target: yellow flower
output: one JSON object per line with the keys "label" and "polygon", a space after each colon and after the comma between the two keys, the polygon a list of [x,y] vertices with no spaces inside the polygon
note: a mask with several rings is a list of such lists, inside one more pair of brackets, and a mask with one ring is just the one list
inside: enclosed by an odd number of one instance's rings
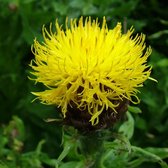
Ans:
{"label": "yellow flower", "polygon": [[134,29],[130,28],[126,34],[122,34],[121,29],[121,23],[119,23],[112,29],[108,29],[105,17],[103,19],[102,26],[99,25],[98,19],[91,21],[90,17],[83,20],[82,16],[77,23],[76,19],[71,20],[69,28],[67,21],[65,31],[59,24],[57,20],[55,24],[56,32],[51,32],[51,26],[49,33],[44,26],[43,31],[44,43],[39,43],[35,38],[33,47],[33,51],[35,58],[30,65],[34,71],[32,73],[35,77],[34,81],[42,83],[48,88],[46,91],[32,93],[44,103],[56,105],[61,108],[63,116],[66,117],[67,109],[69,107],[73,108],[74,104],[81,114],[83,110],[88,112],[90,116],[89,120],[93,126],[98,124],[100,114],[110,109],[117,113],[116,109],[120,101],[126,99],[134,103],[139,103],[139,100],[136,94],[138,92],[137,88],[143,86],[143,82],[149,78],[151,70],[151,67],[147,63],[147,59],[151,52],[151,47],[146,48],[145,42],[145,35],[143,34],[132,36]]}

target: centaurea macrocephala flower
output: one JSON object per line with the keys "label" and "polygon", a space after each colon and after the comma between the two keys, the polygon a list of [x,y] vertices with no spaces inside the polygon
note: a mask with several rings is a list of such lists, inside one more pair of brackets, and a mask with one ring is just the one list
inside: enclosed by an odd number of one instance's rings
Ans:
{"label": "centaurea macrocephala flower", "polygon": [[71,19],[69,28],[67,22],[65,31],[59,24],[57,20],[55,24],[56,32],[48,31],[43,26],[43,32],[44,42],[40,43],[35,39],[32,51],[33,51],[35,58],[30,65],[34,71],[32,73],[35,77],[35,81],[44,84],[47,89],[41,92],[33,92],[43,103],[56,105],[61,108],[62,113],[65,119],[70,108],[73,114],[73,108],[76,115],[82,116],[82,113],[87,113],[87,117],[84,118],[93,126],[95,126],[100,123],[101,115],[106,115],[110,110],[110,114],[114,115],[118,113],[117,109],[121,104],[130,101],[134,103],[139,103],[139,99],[137,96],[138,88],[143,86],[144,81],[150,78],[151,68],[147,63],[147,59],[151,53],[151,48],[145,46],[145,35],[143,34],[132,36],[134,29],[130,28],[125,34],[122,34],[121,29],[122,27],[120,22],[112,29],[108,29],[105,17],[103,19],[102,25],[99,24],[98,19],[92,21],[90,17],[84,20],[82,16],[78,21],[75,19]]}

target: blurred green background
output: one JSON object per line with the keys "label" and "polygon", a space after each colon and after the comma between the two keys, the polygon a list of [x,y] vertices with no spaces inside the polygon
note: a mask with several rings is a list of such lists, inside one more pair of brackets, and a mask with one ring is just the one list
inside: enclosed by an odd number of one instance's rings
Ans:
{"label": "blurred green background", "polygon": [[[142,32],[147,35],[146,39],[147,45],[151,44],[153,51],[148,63],[153,66],[152,77],[158,80],[158,83],[147,81],[144,85],[139,96],[141,99],[141,104],[138,106],[142,109],[142,113],[135,115],[135,132],[132,140],[132,144],[144,147],[150,146],[159,147],[168,147],[168,58],[168,7],[165,0],[150,0],[146,1],[138,0],[49,0],[0,0],[0,160],[4,161],[7,157],[12,164],[17,164],[17,160],[14,155],[28,153],[31,157],[37,154],[40,149],[40,145],[41,139],[45,140],[42,151],[45,162],[42,167],[52,167],[52,160],[48,163],[46,158],[57,158],[62,149],[61,145],[61,126],[55,123],[46,123],[43,119],[57,117],[56,107],[42,105],[37,101],[31,103],[34,97],[30,92],[36,90],[38,85],[34,86],[34,82],[30,81],[27,77],[30,69],[28,65],[33,57],[31,50],[31,45],[35,36],[38,40],[42,40],[41,28],[43,24],[48,26],[50,22],[54,22],[57,17],[60,23],[64,23],[66,17],[71,18],[78,18],[82,15],[87,16],[97,17],[101,20],[103,16],[106,16],[109,28],[113,28],[119,20],[128,29],[133,25],[136,33]],[[41,164],[38,156],[36,160],[32,160],[20,167],[35,167],[40,168]],[[31,151],[35,152],[31,156]],[[18,140],[16,143],[14,139]]]}

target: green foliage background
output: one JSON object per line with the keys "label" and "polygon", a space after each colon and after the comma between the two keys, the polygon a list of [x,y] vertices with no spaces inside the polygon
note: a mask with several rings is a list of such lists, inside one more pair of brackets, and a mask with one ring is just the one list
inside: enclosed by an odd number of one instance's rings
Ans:
{"label": "green foliage background", "polygon": [[[43,24],[48,25],[58,17],[60,23],[64,23],[65,18],[78,18],[82,15],[87,16],[97,17],[101,20],[103,16],[106,16],[109,27],[115,26],[118,21],[122,22],[126,30],[133,25],[137,33],[142,32],[147,35],[147,43],[152,46],[153,52],[148,62],[153,66],[152,77],[158,80],[158,83],[147,81],[142,89],[140,94],[141,102],[139,106],[143,113],[134,115],[135,121],[135,128],[134,135],[131,141],[132,144],[143,147],[151,146],[158,147],[168,147],[168,60],[167,56],[168,52],[168,12],[168,7],[165,0],[150,0],[146,1],[138,0],[49,0],[0,0],[0,161],[0,166],[6,168],[5,160],[10,161],[8,166],[21,165],[16,167],[26,168],[29,167],[35,168],[48,167],[54,167],[56,160],[50,158],[57,158],[62,150],[61,141],[62,135],[61,126],[55,123],[45,123],[44,119],[57,117],[56,108],[51,106],[45,106],[37,102],[31,103],[34,97],[29,93],[32,91],[37,91],[37,85],[35,88],[33,82],[28,80],[29,68],[28,64],[33,57],[31,50],[31,45],[35,37],[42,41],[41,28]],[[147,163],[141,167],[158,167],[158,165]]]}

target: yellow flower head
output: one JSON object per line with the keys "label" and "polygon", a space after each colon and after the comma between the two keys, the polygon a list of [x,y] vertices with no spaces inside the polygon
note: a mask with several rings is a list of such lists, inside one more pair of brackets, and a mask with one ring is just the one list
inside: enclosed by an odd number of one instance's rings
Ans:
{"label": "yellow flower head", "polygon": [[144,81],[148,79],[151,71],[151,67],[147,65],[147,59],[151,52],[151,47],[147,48],[144,42],[145,38],[144,34],[137,35],[134,37],[132,36],[133,28],[129,29],[126,34],[122,34],[121,29],[121,23],[119,23],[112,29],[108,29],[105,17],[103,19],[102,26],[99,25],[98,19],[91,21],[90,17],[83,20],[82,16],[77,23],[76,19],[71,20],[69,28],[66,21],[66,28],[64,31],[57,21],[55,22],[56,32],[48,31],[43,26],[43,31],[44,43],[39,43],[35,38],[33,47],[33,51],[35,58],[30,65],[33,70],[32,74],[36,77],[34,81],[43,83],[48,89],[44,91],[32,93],[35,95],[44,103],[49,104],[54,104],[60,107],[65,118],[69,107],[74,108],[74,104],[81,114],[83,110],[87,111],[90,116],[89,120],[92,125],[96,125],[99,121],[100,114],[110,109],[117,113],[116,109],[119,105],[119,102],[125,99],[137,104],[140,101],[136,95],[138,91],[137,88],[142,86]]}

